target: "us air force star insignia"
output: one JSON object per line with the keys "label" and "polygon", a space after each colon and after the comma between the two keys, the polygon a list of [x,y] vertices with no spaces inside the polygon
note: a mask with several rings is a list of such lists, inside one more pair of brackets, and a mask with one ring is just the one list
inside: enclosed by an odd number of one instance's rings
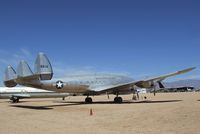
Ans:
{"label": "us air force star insignia", "polygon": [[63,87],[63,82],[59,80],[59,81],[56,82],[56,88],[58,89],[62,89]]}

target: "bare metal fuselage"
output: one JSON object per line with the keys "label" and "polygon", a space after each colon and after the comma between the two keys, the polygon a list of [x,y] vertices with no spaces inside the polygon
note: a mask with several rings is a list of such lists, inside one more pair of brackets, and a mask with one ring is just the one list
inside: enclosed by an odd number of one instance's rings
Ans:
{"label": "bare metal fuselage", "polygon": [[[59,79],[55,79],[50,81],[41,81],[37,80],[31,81],[17,81],[22,85],[29,86],[44,89],[51,91],[55,91],[60,93],[64,92],[71,93],[83,93],[81,94],[89,93],[93,93],[98,92],[102,90],[102,88],[111,87],[120,84],[126,83],[134,80],[130,78],[129,77],[116,75],[106,74],[101,75],[103,74],[96,75],[98,74],[93,75],[89,74],[91,75],[87,75],[71,76]],[[63,84],[63,87],[62,88],[58,88],[56,87],[57,81],[65,81],[61,84]],[[131,89],[126,87],[124,87],[121,91],[130,93]],[[120,92],[120,89],[117,91]]]}

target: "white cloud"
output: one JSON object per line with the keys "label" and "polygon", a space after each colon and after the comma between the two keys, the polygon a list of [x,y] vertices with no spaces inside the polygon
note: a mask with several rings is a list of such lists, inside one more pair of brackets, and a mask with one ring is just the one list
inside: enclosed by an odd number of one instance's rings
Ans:
{"label": "white cloud", "polygon": [[23,55],[26,56],[32,56],[31,52],[29,50],[22,48],[20,49]]}
{"label": "white cloud", "polygon": [[63,78],[73,76],[87,75],[102,74],[118,75],[126,76],[130,76],[129,73],[125,72],[116,72],[106,71],[100,70],[94,69],[96,68],[91,66],[77,67],[71,67],[73,66],[69,67],[71,66],[66,67],[62,66],[62,67],[53,66],[54,74],[54,78]]}
{"label": "white cloud", "polygon": [[[16,71],[16,68],[18,64],[20,61],[21,60],[26,60],[28,64],[30,62],[31,64],[30,65],[31,69],[33,65],[32,66],[33,57],[29,50],[27,49],[22,48],[14,52],[12,52],[8,50],[7,51],[5,50],[0,50],[0,74],[3,78],[4,74],[4,72],[5,68],[9,65],[13,67]],[[0,79],[1,81],[1,77]]]}
{"label": "white cloud", "polygon": [[[3,76],[0,79],[2,81],[2,78],[4,76],[4,72],[5,68],[9,65],[13,66],[15,69],[20,61],[21,60],[26,60],[29,64],[29,62],[31,63],[30,66],[32,69],[33,65],[33,61],[35,58],[29,50],[24,48],[20,48],[19,50],[16,50],[13,52],[9,50],[2,50],[1,48],[0,53],[0,75]],[[2,82],[0,83],[3,84]]]}
{"label": "white cloud", "polygon": [[12,52],[14,53],[4,50],[0,50],[1,57],[0,58],[0,64],[3,65],[8,66],[6,65],[11,65],[16,66],[20,60],[24,60],[28,61],[28,62],[33,60],[33,57],[30,51],[26,49],[22,48],[18,51]]}
{"label": "white cloud", "polygon": [[[80,75],[103,74],[111,74],[124,75],[128,76],[128,73],[126,72],[115,72],[100,70],[100,71],[95,68],[96,67],[90,66],[85,66],[81,67],[73,66],[66,66],[66,64],[60,61],[51,61],[54,73],[54,77],[68,77],[74,75]],[[2,69],[3,70],[9,65],[13,66],[15,69],[18,64],[20,60],[24,60],[31,64],[30,65],[30,66],[33,70],[34,61],[36,57],[36,56],[31,53],[28,49],[20,48],[19,50],[14,52],[14,53],[3,50],[0,50],[1,57],[0,58],[0,63],[2,66],[0,67],[1,71],[0,71],[3,75]]]}

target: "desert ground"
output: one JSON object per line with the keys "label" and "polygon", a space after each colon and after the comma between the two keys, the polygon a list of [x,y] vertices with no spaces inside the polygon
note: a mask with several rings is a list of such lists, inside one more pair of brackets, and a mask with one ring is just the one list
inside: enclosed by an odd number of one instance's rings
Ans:
{"label": "desert ground", "polygon": [[[94,102],[93,104],[84,104],[83,101],[86,96],[75,96],[67,97],[66,100],[50,98],[46,99],[27,99],[21,100],[21,102],[17,104],[12,104],[7,99],[0,100],[0,134],[66,134],[135,134],[200,134],[200,92],[192,92],[190,93],[160,93],[155,96],[152,94],[142,94],[139,101],[131,101],[132,95],[122,95],[125,102],[121,104],[116,104],[112,103],[114,96],[110,96],[109,101],[106,95],[92,97]],[[147,95],[147,100],[142,99]],[[92,115],[90,115],[90,109],[92,109]]]}

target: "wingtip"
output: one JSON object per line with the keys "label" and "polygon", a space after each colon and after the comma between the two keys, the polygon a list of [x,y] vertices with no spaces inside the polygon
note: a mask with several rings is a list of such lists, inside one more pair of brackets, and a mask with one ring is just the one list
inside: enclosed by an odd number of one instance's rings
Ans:
{"label": "wingtip", "polygon": [[188,70],[193,70],[197,68],[195,67],[190,67],[192,68],[188,68]]}
{"label": "wingtip", "polygon": [[196,67],[191,67],[194,69],[196,69]]}
{"label": "wingtip", "polygon": [[181,71],[179,72],[181,73],[185,73],[193,70],[197,68],[196,67],[192,67],[190,68],[185,69]]}

